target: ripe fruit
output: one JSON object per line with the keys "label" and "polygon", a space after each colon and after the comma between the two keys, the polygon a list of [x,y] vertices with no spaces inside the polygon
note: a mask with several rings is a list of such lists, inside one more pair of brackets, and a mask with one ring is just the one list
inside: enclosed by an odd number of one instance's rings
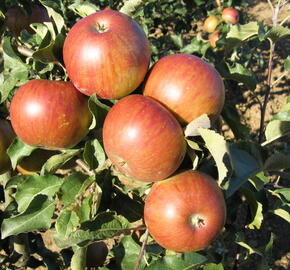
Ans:
{"label": "ripe fruit", "polygon": [[13,32],[15,36],[19,36],[21,31],[25,29],[30,33],[34,33],[34,32],[31,27],[30,29],[30,24],[35,23],[51,22],[51,20],[48,15],[47,10],[42,6],[35,4],[33,4],[29,7],[30,13],[25,13],[19,6],[15,6],[8,9],[8,10],[5,14],[5,19],[4,23],[9,30]]}
{"label": "ripe fruit", "polygon": [[216,43],[219,39],[219,32],[217,31],[213,32],[209,37],[209,41],[210,45],[214,48],[216,47]]}
{"label": "ripe fruit", "polygon": [[171,113],[166,110],[162,105],[150,98],[139,95],[131,95],[122,99],[114,105],[107,115],[104,123],[103,132],[103,138],[105,150],[109,158],[118,169],[122,173],[137,180],[147,182],[162,180],[170,175],[178,168],[182,161],[185,154],[186,146],[183,134],[182,128]]}
{"label": "ripe fruit", "polygon": [[239,13],[236,9],[232,8],[227,8],[223,10],[222,14],[222,18],[223,20],[232,24],[237,24],[239,20]]}
{"label": "ripe fruit", "polygon": [[88,98],[80,93],[70,82],[42,80],[37,79],[28,82],[20,87],[12,99],[11,103],[10,112],[11,122],[17,136],[24,142],[28,144],[49,149],[59,149],[72,147],[81,141],[87,133],[92,117],[88,107]]}
{"label": "ripe fruit", "polygon": [[203,173],[196,171],[189,170],[175,175],[170,178],[154,184],[145,201],[144,218],[149,232],[156,242],[165,248],[179,252],[187,252],[200,250],[208,246],[215,238],[224,226],[226,215],[226,207],[223,195],[216,182],[209,176]]}
{"label": "ripe fruit", "polygon": [[12,142],[15,137],[15,134],[12,129],[10,124],[7,121],[0,119],[0,174],[2,174],[9,170],[11,166],[10,160],[6,152],[6,151]]}
{"label": "ripe fruit", "polygon": [[144,96],[149,96],[158,101],[174,113],[181,122],[188,123],[203,114],[208,114],[212,120],[215,120],[220,113],[224,104],[224,85],[222,80],[216,69],[209,64],[198,57],[187,54],[174,54],[162,58],[153,66],[145,83],[144,92]]}
{"label": "ripe fruit", "polygon": [[146,74],[150,60],[149,42],[141,28],[136,22],[127,16],[117,11],[107,9],[93,14],[81,20],[72,27],[65,41],[63,51],[64,61],[69,77],[78,90],[87,95],[91,95],[95,93],[101,98],[108,99],[117,99],[125,96],[137,88],[144,78]]}
{"label": "ripe fruit", "polygon": [[219,23],[219,20],[214,16],[209,16],[205,21],[203,27],[204,30],[210,33],[214,31]]}

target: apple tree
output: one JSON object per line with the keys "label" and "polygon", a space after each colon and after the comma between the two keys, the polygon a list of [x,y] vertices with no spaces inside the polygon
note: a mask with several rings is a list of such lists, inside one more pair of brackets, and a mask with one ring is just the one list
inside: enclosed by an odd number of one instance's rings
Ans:
{"label": "apple tree", "polygon": [[[284,16],[289,5],[286,0],[268,1],[268,8],[272,15],[270,22],[252,20],[246,13],[252,1],[240,0],[147,1],[137,0],[77,0],[3,0],[0,4],[0,69],[0,197],[1,201],[0,216],[1,231],[0,248],[0,269],[130,269],[139,270],[170,269],[174,270],[191,269],[219,270],[242,269],[279,269],[275,265],[279,243],[286,240],[277,234],[289,230],[290,216],[290,150],[289,146],[290,124],[290,98],[286,99],[283,106],[269,117],[269,102],[277,85],[289,83],[290,58],[286,55],[277,61],[277,47],[289,37],[289,15]],[[241,119],[241,114],[231,98],[245,92],[250,93],[258,106],[259,122],[255,130]],[[274,66],[280,66],[279,76],[274,76]],[[257,95],[256,88],[262,88],[262,95]],[[277,222],[279,229],[275,230],[272,221]],[[257,76],[257,71],[262,71],[265,77]],[[286,244],[283,251],[288,252]]]}

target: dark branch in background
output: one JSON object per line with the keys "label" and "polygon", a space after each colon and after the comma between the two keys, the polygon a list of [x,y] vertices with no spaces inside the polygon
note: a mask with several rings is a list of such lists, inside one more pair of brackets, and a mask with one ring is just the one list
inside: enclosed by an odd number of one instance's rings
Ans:
{"label": "dark branch in background", "polygon": [[144,256],[145,249],[147,242],[149,234],[149,232],[147,228],[144,234],[144,238],[141,249],[140,250],[137,260],[133,269],[134,270],[138,270],[142,260],[143,254]]}
{"label": "dark branch in background", "polygon": [[[272,84],[272,80],[273,62],[273,56],[275,49],[275,42],[274,42],[270,39],[269,38],[270,46],[268,67],[268,70],[267,79],[265,87],[266,91],[263,104],[262,103],[261,112],[260,124],[259,133],[259,143],[261,143],[263,139],[264,129],[265,119],[265,115],[267,107],[267,103],[268,103],[271,91],[271,89],[273,89],[274,84]],[[273,13],[272,16],[273,27],[276,27],[278,24],[278,16],[281,9],[287,2],[288,1],[283,1],[279,0],[277,4],[274,8],[270,0],[268,0],[268,1]]]}

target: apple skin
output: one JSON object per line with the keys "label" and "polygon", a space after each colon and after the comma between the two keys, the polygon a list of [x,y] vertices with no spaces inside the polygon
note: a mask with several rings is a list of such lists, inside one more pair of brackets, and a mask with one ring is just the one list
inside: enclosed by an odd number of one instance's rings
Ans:
{"label": "apple skin", "polygon": [[216,182],[209,175],[196,171],[189,170],[175,175],[170,178],[154,184],[151,189],[145,200],[144,217],[145,223],[151,235],[155,240],[159,244],[164,248],[178,252],[190,252],[200,250],[206,248],[213,241],[223,228],[226,217],[226,207],[224,198],[222,193]]}
{"label": "apple skin", "polygon": [[122,173],[139,181],[150,182],[158,181],[164,179],[173,173],[179,167],[184,157],[186,149],[186,145],[182,129],[178,122],[170,112],[160,104],[152,99],[141,95],[129,95],[116,103],[109,112],[106,117],[103,128],[103,137],[104,147],[107,154],[113,165]]}
{"label": "apple skin", "polygon": [[144,87],[144,95],[149,96],[158,101],[175,114],[175,115],[181,123],[188,123],[203,114],[208,114],[213,122],[219,115],[224,104],[225,94],[223,81],[216,69],[206,62],[196,56],[187,54],[173,54],[162,58],[154,65],[149,74]]}
{"label": "apple skin", "polygon": [[211,46],[211,47],[215,48],[216,47],[216,43],[219,39],[219,33],[218,31],[214,31],[209,37],[209,42]]}
{"label": "apple skin", "polygon": [[109,9],[105,9],[80,20],[75,24],[69,32],[65,40],[63,51],[64,62],[67,70],[68,76],[76,87],[83,93],[89,96],[96,93],[98,97],[105,99],[117,99],[125,96],[135,90],[143,80],[147,72],[150,61],[150,55],[149,42],[140,26],[133,20],[120,12]]}
{"label": "apple skin", "polygon": [[15,138],[15,134],[9,122],[5,120],[0,119],[0,174],[2,174],[9,170],[11,167],[10,159],[9,158],[6,152],[8,148],[14,139]]}
{"label": "apple skin", "polygon": [[5,25],[15,36],[19,36],[21,31],[25,29],[30,33],[33,34],[34,32],[32,28],[31,29],[30,24],[35,23],[51,22],[51,20],[49,16],[45,7],[36,4],[32,4],[29,8],[32,12],[30,14],[26,14],[19,6],[16,6],[9,8],[5,14],[5,18],[4,23]]}
{"label": "apple skin", "polygon": [[83,139],[87,133],[92,119],[92,116],[88,108],[88,98],[82,94],[69,82],[42,80],[36,79],[28,82],[21,86],[13,97],[11,102],[10,111],[11,122],[16,135],[24,142],[30,145],[36,146],[51,150],[69,148],[73,147]]}
{"label": "apple skin", "polygon": [[217,17],[213,16],[209,16],[205,21],[203,27],[204,30],[210,33],[214,32],[214,31],[219,23],[219,19],[218,21]]}
{"label": "apple skin", "polygon": [[223,20],[232,24],[237,24],[239,20],[239,13],[236,9],[232,8],[227,8],[222,11],[222,18]]}

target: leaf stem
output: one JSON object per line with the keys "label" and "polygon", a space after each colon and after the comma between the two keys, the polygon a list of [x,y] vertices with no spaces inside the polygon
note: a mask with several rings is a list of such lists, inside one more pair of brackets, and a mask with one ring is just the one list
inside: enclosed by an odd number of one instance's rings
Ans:
{"label": "leaf stem", "polygon": [[147,228],[144,234],[144,240],[142,244],[142,246],[139,253],[137,260],[133,269],[134,270],[138,270],[142,260],[143,254],[144,256],[145,249],[147,242],[149,234],[149,232]]}
{"label": "leaf stem", "polygon": [[89,176],[93,176],[95,173],[89,169],[89,168],[83,160],[79,159],[76,160],[77,165],[79,165]]}

